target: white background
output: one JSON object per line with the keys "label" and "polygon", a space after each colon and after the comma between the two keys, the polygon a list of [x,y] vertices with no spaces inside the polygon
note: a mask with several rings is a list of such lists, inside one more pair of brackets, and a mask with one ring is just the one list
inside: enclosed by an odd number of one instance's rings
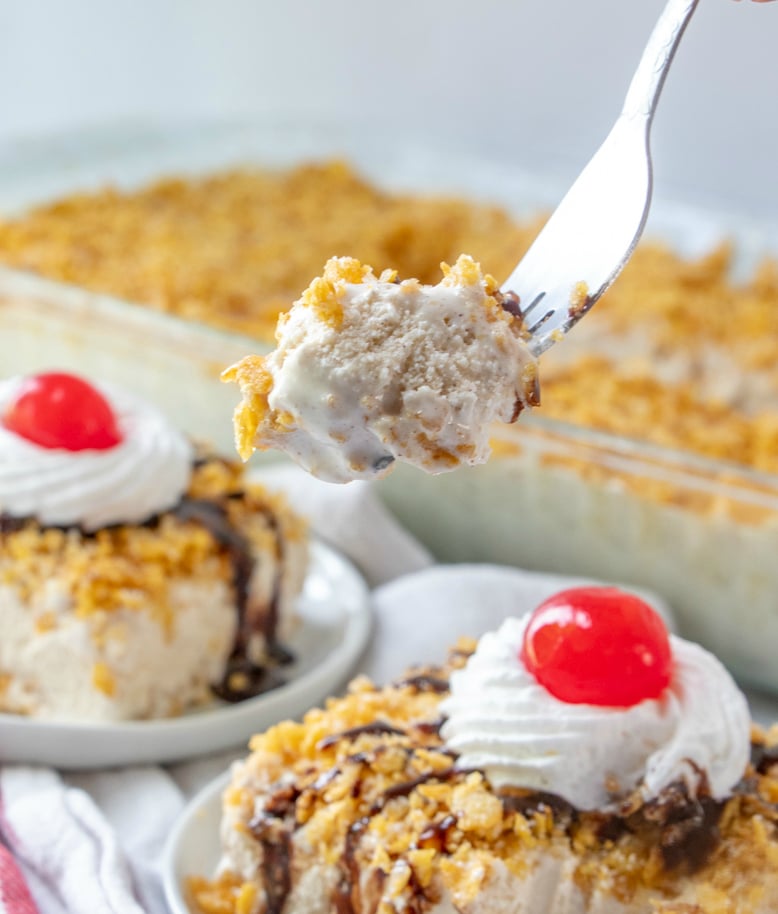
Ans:
{"label": "white background", "polygon": [[[0,0],[0,145],[31,134],[110,123],[256,115],[393,126],[399,143],[408,135],[433,137],[459,151],[489,150],[490,154],[572,178],[604,137],[617,112],[638,56],[662,7],[660,0],[311,0]],[[654,131],[657,194],[778,221],[778,121],[778,4],[701,0],[667,83]]]}

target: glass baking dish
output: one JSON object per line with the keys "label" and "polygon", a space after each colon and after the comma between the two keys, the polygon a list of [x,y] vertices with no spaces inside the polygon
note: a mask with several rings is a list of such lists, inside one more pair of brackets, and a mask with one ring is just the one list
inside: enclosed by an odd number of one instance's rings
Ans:
{"label": "glass baking dish", "polygon": [[778,633],[778,476],[753,472],[739,467],[543,418],[539,413],[521,419],[516,426],[494,428],[493,455],[486,465],[430,478],[403,466],[379,484],[384,500],[410,531],[432,547],[437,557],[445,562],[488,561],[534,569],[584,575],[649,588],[661,594],[675,610],[681,632],[714,650],[744,682],[778,690],[775,650]]}
{"label": "glass baking dish", "polygon": [[[542,410],[513,426],[495,429],[494,454],[488,465],[433,478],[402,466],[378,485],[379,494],[409,528],[443,561],[491,561],[633,583],[659,592],[676,610],[682,632],[714,649],[743,680],[778,691],[778,667],[772,658],[778,628],[778,477],[543,418]],[[9,215],[73,192],[112,184],[129,189],[162,177],[198,175],[239,165],[286,166],[309,160],[343,156],[370,180],[390,190],[454,194],[502,205],[520,219],[554,205],[565,189],[557,178],[526,173],[515,165],[462,157],[356,130],[275,124],[143,130],[130,129],[74,135],[0,156],[0,214]],[[124,301],[3,267],[0,271],[0,364],[4,375],[56,367],[78,370],[133,388],[157,402],[190,434],[232,453],[231,416],[237,392],[217,380],[221,369],[246,353],[266,351],[266,343],[166,315]],[[778,231],[738,217],[659,202],[654,207],[648,230],[685,254],[700,254],[725,236],[736,239],[739,269],[748,270],[765,252],[778,251]]]}

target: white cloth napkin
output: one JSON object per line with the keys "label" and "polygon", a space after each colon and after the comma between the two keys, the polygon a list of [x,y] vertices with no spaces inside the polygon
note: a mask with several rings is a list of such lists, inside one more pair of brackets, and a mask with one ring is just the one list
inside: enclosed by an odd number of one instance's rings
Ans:
{"label": "white cloth napkin", "polygon": [[[189,798],[246,751],[242,746],[231,752],[169,767],[151,766],[82,773],[63,773],[39,767],[11,766],[0,769],[0,914],[166,914],[159,864],[167,835]],[[381,682],[397,676],[406,667],[418,662],[443,660],[446,650],[461,635],[476,636],[497,626],[504,617],[526,612],[551,593],[580,580],[486,565],[433,566],[432,556],[387,513],[368,483],[354,483],[344,487],[322,484],[294,468],[284,466],[262,474],[267,486],[283,489],[298,509],[308,515],[316,532],[348,554],[376,588],[373,593],[376,622],[372,643],[358,670]]]}

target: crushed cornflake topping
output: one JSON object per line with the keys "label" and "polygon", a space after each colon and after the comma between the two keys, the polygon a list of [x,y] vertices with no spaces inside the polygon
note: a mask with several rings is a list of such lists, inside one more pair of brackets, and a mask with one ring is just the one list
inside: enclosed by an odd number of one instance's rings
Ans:
{"label": "crushed cornflake topping", "polygon": [[587,282],[581,281],[576,283],[572,290],[569,301],[569,313],[571,317],[576,317],[580,311],[584,309],[589,303],[589,288]]}
{"label": "crushed cornflake topping", "polygon": [[[456,760],[438,737],[439,707],[451,669],[462,666],[474,646],[460,643],[445,666],[414,670],[403,680],[381,690],[362,677],[351,684],[348,694],[306,714],[302,722],[282,722],[251,740],[251,756],[235,770],[224,800],[228,821],[264,860],[263,847],[284,845],[294,860],[296,836],[325,864],[336,868],[356,910],[421,911],[448,893],[455,906],[465,907],[483,890],[498,864],[520,879],[533,867],[537,852],[572,851],[578,858],[574,881],[585,894],[599,890],[627,904],[639,891],[656,890],[657,910],[666,914],[684,909],[659,900],[679,893],[693,869],[702,904],[697,914],[719,914],[718,901],[778,865],[778,812],[770,799],[778,789],[778,754],[774,766],[769,753],[772,737],[754,729],[755,758],[761,752],[767,764],[756,761],[729,802],[701,807],[679,791],[664,796],[665,807],[637,803],[619,816],[577,812],[560,800],[522,790],[495,792],[482,772],[456,769]],[[241,879],[228,871],[214,879],[190,879],[189,891],[202,914],[235,914]],[[681,841],[703,826],[710,839],[699,861]],[[259,911],[266,888],[260,865],[256,881]],[[700,815],[713,817],[701,827]],[[737,914],[748,914],[747,902]]]}
{"label": "crushed cornflake topping", "polygon": [[[624,271],[560,350],[544,362],[544,415],[558,419],[774,473],[778,471],[778,371],[774,348],[778,332],[778,262],[766,261],[747,282],[738,285],[730,277],[734,251],[726,244],[696,260],[681,258],[664,246],[644,242],[638,247]],[[661,375],[656,366],[678,360],[678,377]],[[607,352],[589,341],[611,341]],[[580,350],[574,349],[586,331]]]}
{"label": "crushed cornflake topping", "polygon": [[517,225],[498,207],[451,199],[392,194],[372,186],[341,161],[332,161],[285,170],[233,170],[200,179],[171,178],[128,193],[114,188],[69,196],[15,219],[0,222],[0,262],[139,303],[158,310],[271,340],[278,313],[285,310],[333,253],[348,253],[379,268],[396,267],[400,274],[431,282],[438,272],[438,264],[465,249],[506,277],[536,232],[539,224]]}
{"label": "crushed cornflake topping", "polygon": [[222,381],[236,382],[241,389],[242,399],[234,411],[234,427],[236,431],[236,448],[243,461],[248,460],[254,451],[258,429],[270,412],[268,398],[273,386],[272,373],[267,369],[264,356],[249,355],[223,372],[221,376]]}
{"label": "crushed cornflake topping", "polygon": [[[225,546],[216,540],[211,532],[195,520],[182,520],[172,511],[145,525],[108,527],[89,536],[77,528],[43,528],[32,519],[17,531],[0,534],[0,585],[12,586],[31,604],[54,580],[71,603],[70,608],[78,617],[103,619],[117,609],[151,613],[166,631],[174,623],[168,597],[170,582],[183,577],[211,582],[215,576],[230,584],[234,572]],[[207,459],[193,468],[188,497],[214,501],[223,505],[229,519],[264,551],[277,540],[263,519],[265,510],[273,512],[287,540],[299,540],[305,536],[305,523],[290,510],[282,497],[267,493],[262,487],[245,483],[242,466],[217,459]],[[49,611],[35,621],[40,632],[57,624]],[[107,677],[96,671],[95,684],[108,694]]]}
{"label": "crushed cornflake topping", "polygon": [[778,413],[767,413],[751,417],[739,413],[723,402],[703,399],[690,381],[670,386],[647,374],[628,374],[603,356],[586,356],[544,379],[544,413],[548,416],[565,420],[576,419],[589,426],[635,438],[651,437],[652,443],[671,448],[678,447],[680,436],[686,448],[706,457],[734,461],[768,472],[778,472]]}

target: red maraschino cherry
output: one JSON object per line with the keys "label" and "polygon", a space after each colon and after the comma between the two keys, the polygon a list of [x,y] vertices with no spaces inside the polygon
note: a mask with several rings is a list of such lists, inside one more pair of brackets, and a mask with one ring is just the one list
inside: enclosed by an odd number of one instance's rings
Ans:
{"label": "red maraschino cherry", "polygon": [[122,438],[113,410],[103,395],[85,380],[71,374],[62,372],[49,372],[28,377],[22,382],[16,399],[8,407],[2,418],[2,425],[16,434],[45,448],[78,451],[89,449],[106,450],[120,443]]}
{"label": "red maraschino cherry", "polygon": [[557,699],[569,703],[616,707],[630,707],[644,700],[658,698],[670,683],[673,663],[669,638],[664,622],[655,610],[638,597],[613,587],[580,587],[560,592],[544,602],[534,611],[526,628],[520,658],[529,672]]}

